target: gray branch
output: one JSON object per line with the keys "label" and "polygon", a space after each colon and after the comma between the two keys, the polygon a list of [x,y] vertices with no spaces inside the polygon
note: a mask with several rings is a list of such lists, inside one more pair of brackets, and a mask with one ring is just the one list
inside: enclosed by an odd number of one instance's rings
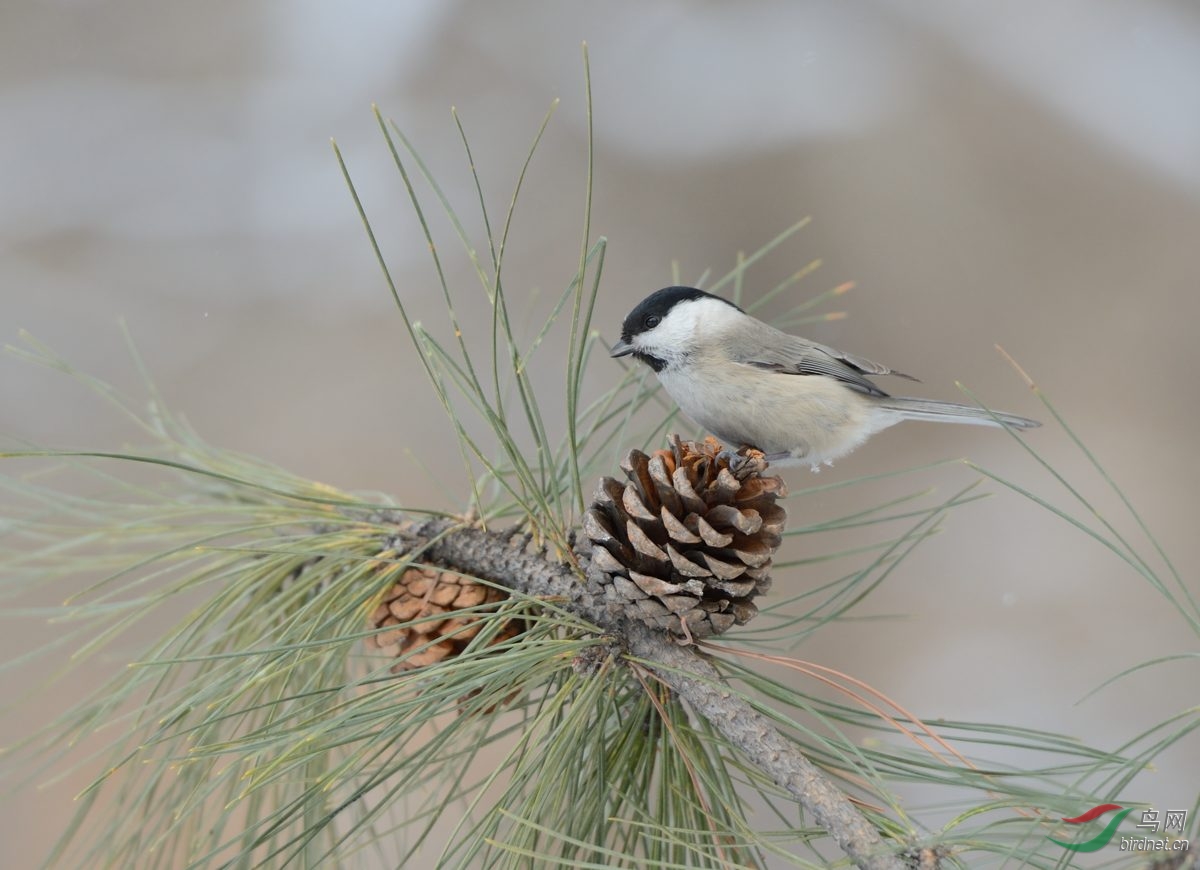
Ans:
{"label": "gray branch", "polygon": [[577,554],[588,578],[583,583],[573,568],[528,548],[524,537],[508,537],[441,519],[406,526],[401,535],[408,547],[423,550],[421,559],[502,585],[524,594],[562,599],[566,608],[608,633],[620,638],[631,655],[649,664],[656,677],[678,694],[696,714],[703,717],[775,783],[787,790],[862,870],[894,870],[907,866],[847,797],[782,734],[770,719],[725,687],[717,670],[694,646],[681,647],[664,633],[652,630],[607,605],[599,589],[598,578],[584,549]]}

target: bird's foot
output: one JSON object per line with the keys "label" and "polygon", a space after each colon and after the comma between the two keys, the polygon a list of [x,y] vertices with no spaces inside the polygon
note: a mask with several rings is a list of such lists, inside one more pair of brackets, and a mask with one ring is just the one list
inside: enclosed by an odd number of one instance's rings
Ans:
{"label": "bird's foot", "polygon": [[725,461],[729,469],[735,476],[741,479],[756,471],[760,473],[766,468],[770,458],[759,449],[746,445],[744,445],[735,451],[725,448],[718,453],[716,458],[718,462]]}

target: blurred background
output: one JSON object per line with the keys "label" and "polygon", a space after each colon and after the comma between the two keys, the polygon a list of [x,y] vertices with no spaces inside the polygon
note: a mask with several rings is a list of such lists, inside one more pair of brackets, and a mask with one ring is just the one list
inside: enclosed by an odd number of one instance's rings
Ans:
{"label": "blurred background", "polygon": [[[553,99],[562,99],[529,174],[506,254],[508,293],[547,300],[563,289],[576,268],[582,220],[587,125],[580,42],[590,43],[596,135],[594,234],[610,239],[595,323],[610,340],[627,309],[679,269],[685,282],[720,274],[805,215],[813,222],[747,274],[747,299],[819,257],[823,265],[767,314],[849,280],[857,287],[835,303],[848,317],[807,327],[808,336],[921,376],[918,394],[956,400],[959,380],[993,407],[1045,419],[1047,412],[992,347],[999,342],[1030,372],[1129,495],[1196,591],[1196,391],[1200,207],[1200,13],[1193,3],[1147,0],[998,4],[867,2],[564,2],[210,2],[202,4],[8,0],[0,9],[0,336],[12,343],[24,328],[86,371],[136,394],[141,388],[117,324],[123,317],[167,401],[213,443],[259,456],[341,488],[385,491],[410,504],[457,508],[467,491],[449,429],[420,372],[328,145],[337,137],[408,305],[434,329],[445,321],[429,254],[370,110],[373,101],[409,135],[458,209],[471,214],[476,197],[449,107],[459,109],[495,222],[504,212],[530,142]],[[1028,501],[988,483],[998,497],[960,509],[858,612],[893,617],[823,630],[797,653],[868,681],[926,718],[976,718],[1060,730],[1109,749],[1194,702],[1194,673],[1175,665],[1139,674],[1080,705],[1084,693],[1129,664],[1195,648],[1176,613],[1111,553]],[[1065,494],[1009,436],[987,430],[907,424],[881,435],[816,480],[803,470],[786,472],[792,490],[964,455],[1060,502]],[[61,376],[0,359],[0,432],[49,445],[113,448],[136,436],[124,421]],[[0,857],[6,867],[30,866],[60,831],[89,770],[56,785],[30,792],[0,814]],[[793,502],[793,523],[837,514],[931,485],[945,498],[975,474],[957,465]],[[1167,809],[1192,806],[1196,744],[1141,777],[1126,798]],[[1124,528],[1133,529],[1056,425],[1027,437]],[[31,621],[5,625],[6,659],[44,639],[45,626]],[[36,729],[49,710],[42,701],[3,721],[5,743]],[[469,299],[479,288],[465,256],[447,253],[450,283]],[[12,693],[45,677],[33,668],[5,678]],[[776,589],[799,590],[812,581],[800,570],[776,579]],[[466,304],[466,328],[485,326],[482,306]],[[433,226],[446,252],[454,241],[440,215]],[[120,665],[115,659],[87,669],[94,681]],[[75,676],[54,688],[58,703],[71,698]],[[549,365],[543,377],[557,396],[560,371]]]}

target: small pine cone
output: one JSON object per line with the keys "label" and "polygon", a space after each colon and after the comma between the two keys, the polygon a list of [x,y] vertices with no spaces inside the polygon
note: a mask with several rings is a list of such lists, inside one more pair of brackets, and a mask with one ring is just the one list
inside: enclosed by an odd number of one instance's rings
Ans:
{"label": "small pine cone", "polygon": [[747,623],[758,611],[752,599],[769,588],[771,558],[781,543],[786,512],[776,500],[787,493],[782,478],[761,476],[767,465],[760,452],[752,450],[737,457],[734,471],[716,439],[682,443],[677,436],[671,449],[656,451],[650,456],[634,449],[622,464],[629,484],[603,477],[583,522],[583,531],[593,543],[592,563],[603,572],[607,598],[647,624],[683,635],[704,636],[722,633],[733,625]]}
{"label": "small pine cone", "polygon": [[[482,628],[481,616],[478,612],[458,613],[451,612],[502,602],[508,597],[504,591],[452,572],[411,566],[404,569],[388,589],[370,617],[370,625],[374,628],[394,627],[389,631],[383,631],[367,638],[367,647],[401,658],[391,669],[394,674],[438,663],[461,653]],[[491,642],[498,643],[515,637],[523,628],[522,620],[514,619],[508,622]],[[394,570],[398,567],[385,561],[381,570]],[[394,552],[382,554],[383,559],[396,556]]]}

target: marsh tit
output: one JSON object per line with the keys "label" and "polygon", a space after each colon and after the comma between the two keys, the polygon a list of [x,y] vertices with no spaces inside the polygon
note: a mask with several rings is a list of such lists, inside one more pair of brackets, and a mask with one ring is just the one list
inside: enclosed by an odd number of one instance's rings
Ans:
{"label": "marsh tit", "polygon": [[620,340],[610,349],[613,357],[632,355],[652,368],[666,391],[685,414],[731,448],[746,446],[760,449],[772,464],[809,464],[814,470],[854,450],[873,434],[907,419],[1028,429],[1041,425],[1035,420],[956,403],[891,396],[866,377],[888,375],[917,380],[886,366],[777,330],[727,300],[694,288],[675,286],[658,290],[639,303],[624,320]]}

